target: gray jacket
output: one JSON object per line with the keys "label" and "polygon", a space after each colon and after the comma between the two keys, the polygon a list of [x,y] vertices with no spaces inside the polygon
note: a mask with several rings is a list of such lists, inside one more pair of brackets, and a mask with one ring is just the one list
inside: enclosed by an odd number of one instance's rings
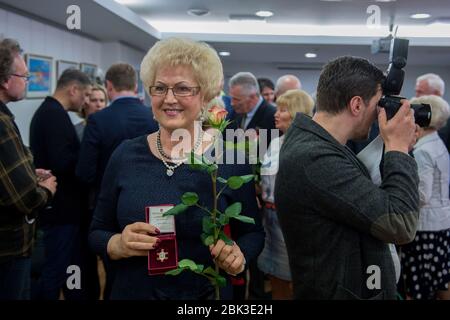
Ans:
{"label": "gray jacket", "polygon": [[297,299],[395,299],[396,295],[395,271],[387,243],[404,244],[413,241],[417,227],[419,198],[417,166],[415,160],[408,155],[398,152],[387,152],[384,157],[383,180],[380,186],[373,184],[367,170],[351,150],[334,139],[329,133],[307,116],[298,114],[287,133],[280,154],[280,163],[275,188],[275,199],[277,210],[287,246],[294,286],[294,294]]}

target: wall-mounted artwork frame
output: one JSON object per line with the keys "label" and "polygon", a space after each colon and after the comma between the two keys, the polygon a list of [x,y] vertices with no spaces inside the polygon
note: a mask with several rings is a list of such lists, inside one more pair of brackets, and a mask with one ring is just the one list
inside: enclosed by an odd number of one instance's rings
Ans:
{"label": "wall-mounted artwork frame", "polygon": [[65,70],[70,69],[75,69],[79,70],[80,66],[81,65],[77,62],[70,61],[64,60],[58,60],[56,64],[56,81],[57,81]]}
{"label": "wall-mounted artwork frame", "polygon": [[86,74],[87,74],[92,83],[96,83],[97,65],[88,63],[81,63],[80,66],[80,70]]}
{"label": "wall-mounted artwork frame", "polygon": [[28,70],[29,70],[30,78],[27,84],[27,92],[26,97],[31,99],[36,98],[43,98],[52,94],[52,86],[53,64],[53,58],[51,57],[34,54],[26,54],[25,58]]}

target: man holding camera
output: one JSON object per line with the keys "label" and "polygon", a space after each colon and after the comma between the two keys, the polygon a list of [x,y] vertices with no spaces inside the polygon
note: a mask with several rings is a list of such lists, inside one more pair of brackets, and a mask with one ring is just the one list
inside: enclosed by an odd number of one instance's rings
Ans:
{"label": "man holding camera", "polygon": [[[419,204],[417,165],[408,152],[415,141],[415,126],[414,113],[408,101],[402,99],[400,108],[392,119],[387,120],[386,111],[378,106],[385,77],[382,71],[365,59],[353,57],[339,57],[325,66],[320,77],[317,92],[317,112],[313,118],[298,114],[286,136],[280,155],[280,164],[275,189],[275,200],[288,251],[296,299],[396,299],[396,286],[394,266],[387,243],[404,244],[414,239],[417,225]],[[345,144],[349,139],[358,140],[367,139],[372,124],[377,117],[385,147],[382,182],[380,186],[374,184],[366,167]]]}

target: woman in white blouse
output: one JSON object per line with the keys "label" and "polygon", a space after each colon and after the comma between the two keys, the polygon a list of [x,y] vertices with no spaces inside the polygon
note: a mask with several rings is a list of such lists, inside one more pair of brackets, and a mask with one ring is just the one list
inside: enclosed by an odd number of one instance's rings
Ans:
{"label": "woman in white blouse", "polygon": [[[275,180],[278,168],[279,153],[284,136],[273,139],[262,162],[261,173],[261,177],[262,199],[264,200],[263,223],[266,235],[264,248],[258,259],[258,266],[260,270],[269,276],[272,289],[272,299],[277,300],[283,300],[292,299],[292,282],[287,253],[283,235],[278,220],[276,210],[274,203],[274,194]],[[277,98],[277,111],[274,116],[276,128],[285,133],[291,124],[297,112],[301,112],[311,116],[313,111],[314,103],[313,99],[305,91],[299,90],[290,90]]]}
{"label": "woman in white blouse", "polygon": [[443,142],[439,137],[437,132],[446,122],[450,115],[450,108],[447,102],[438,96],[422,96],[411,100],[411,104],[424,103],[430,104],[432,108],[432,116],[429,128],[418,128],[418,139],[413,151],[418,167],[420,181],[419,185],[420,201],[420,219],[417,233],[414,241],[403,247],[401,257],[407,297],[414,299],[441,299],[450,300],[449,284],[450,280],[450,206],[448,185],[449,181],[449,154]]}

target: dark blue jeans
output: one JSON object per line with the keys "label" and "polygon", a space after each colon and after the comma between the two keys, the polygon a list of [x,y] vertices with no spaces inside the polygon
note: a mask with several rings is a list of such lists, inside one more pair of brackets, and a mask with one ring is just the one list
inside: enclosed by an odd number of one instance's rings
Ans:
{"label": "dark blue jeans", "polygon": [[60,289],[64,289],[64,294],[66,299],[70,299],[72,295],[76,296],[79,290],[75,289],[71,290],[66,290],[67,268],[72,264],[79,264],[74,260],[77,251],[79,251],[79,225],[59,225],[43,226],[44,238],[43,236],[45,255],[45,260],[38,286],[38,294],[37,299],[52,300],[59,300]]}
{"label": "dark blue jeans", "polygon": [[0,300],[29,300],[30,298],[31,267],[31,258],[27,257],[19,257],[0,263]]}

